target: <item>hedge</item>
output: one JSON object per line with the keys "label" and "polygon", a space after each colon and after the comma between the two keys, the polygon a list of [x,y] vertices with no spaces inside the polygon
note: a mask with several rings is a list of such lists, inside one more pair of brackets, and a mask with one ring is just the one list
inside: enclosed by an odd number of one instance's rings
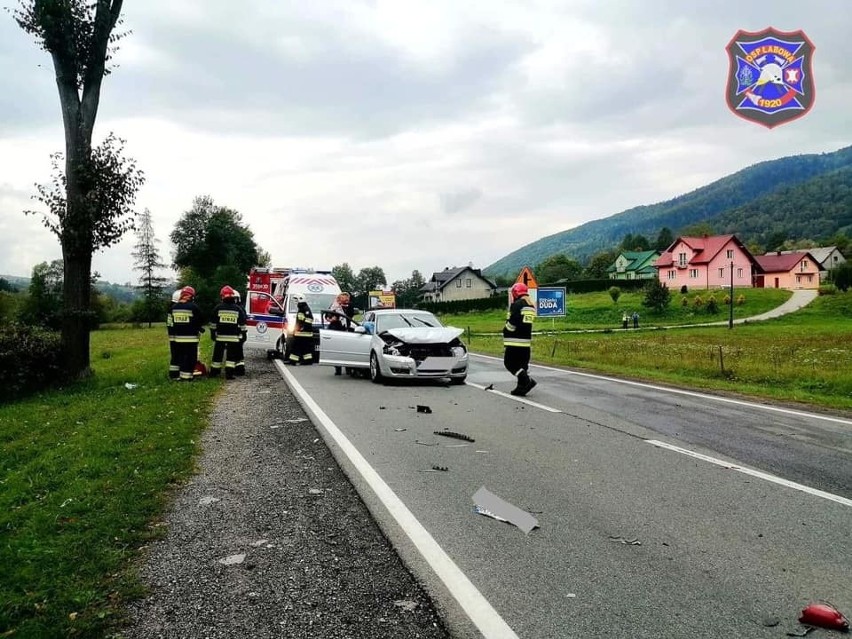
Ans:
{"label": "hedge", "polygon": [[4,402],[42,390],[59,381],[62,374],[60,362],[60,337],[58,333],[47,331],[43,329],[13,324],[0,329],[0,401]]}

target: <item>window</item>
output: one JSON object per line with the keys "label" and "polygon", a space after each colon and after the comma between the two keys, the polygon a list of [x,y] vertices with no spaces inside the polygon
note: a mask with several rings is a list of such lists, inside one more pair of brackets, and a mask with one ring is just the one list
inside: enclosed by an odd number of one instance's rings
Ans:
{"label": "window", "polygon": [[679,253],[678,256],[678,265],[681,267],[685,267],[687,263],[687,255],[684,251],[684,253]]}
{"label": "window", "polygon": [[737,268],[737,277],[738,279],[742,279],[743,277],[743,269],[741,268]]}
{"label": "window", "polygon": [[456,286],[457,288],[461,288],[462,287],[462,283],[461,279],[457,280],[456,281]]}
{"label": "window", "polygon": [[667,279],[670,280],[675,280],[677,275],[677,271],[673,270],[669,270],[668,272],[667,270]]}
{"label": "window", "polygon": [[801,276],[797,274],[796,277],[796,282],[797,284],[801,282]]}
{"label": "window", "polygon": [[724,277],[724,268],[718,268],[718,276],[720,279]]}
{"label": "window", "polygon": [[805,259],[806,260],[802,260],[801,266],[801,270],[803,271],[807,269],[808,265],[808,261]]}
{"label": "window", "polygon": [[727,259],[733,259],[734,255],[734,251],[731,249],[730,249],[726,251],[726,255]]}
{"label": "window", "polygon": [[472,284],[472,280],[469,278],[467,279],[466,280],[466,288],[471,288]]}
{"label": "window", "polygon": [[698,269],[690,269],[690,278],[698,278]]}

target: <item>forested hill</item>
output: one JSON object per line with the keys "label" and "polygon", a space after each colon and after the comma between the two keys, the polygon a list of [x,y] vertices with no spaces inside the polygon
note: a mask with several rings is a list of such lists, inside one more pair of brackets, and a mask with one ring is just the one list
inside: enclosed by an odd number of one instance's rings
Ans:
{"label": "forested hill", "polygon": [[[829,235],[848,226],[849,171],[844,169],[852,169],[852,145],[831,153],[792,156],[759,163],[686,194],[665,202],[633,208],[609,217],[589,222],[575,228],[542,238],[513,252],[487,267],[483,272],[492,277],[507,275],[513,277],[525,265],[535,265],[552,255],[562,253],[583,263],[597,252],[617,246],[628,232],[654,238],[663,227],[669,227],[676,236],[681,228],[707,221],[717,232],[736,232],[745,241],[777,230],[781,228],[782,220],[774,221],[772,207],[783,198],[791,219],[782,225],[791,228],[790,237],[814,238]],[[733,225],[759,217],[763,226],[759,229],[749,226],[750,231]],[[807,213],[794,222],[793,201],[801,205],[808,202]],[[844,218],[839,213],[844,198],[847,204]]]}

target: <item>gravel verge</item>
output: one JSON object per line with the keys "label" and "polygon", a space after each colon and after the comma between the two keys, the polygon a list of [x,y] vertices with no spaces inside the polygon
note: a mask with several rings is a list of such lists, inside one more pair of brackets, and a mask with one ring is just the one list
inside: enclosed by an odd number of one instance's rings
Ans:
{"label": "gravel verge", "polygon": [[248,376],[228,382],[216,405],[202,440],[198,474],[178,492],[166,520],[168,535],[148,548],[139,571],[150,595],[128,606],[129,623],[119,636],[128,639],[179,638],[183,639],[288,638],[449,638],[428,595],[402,563],[271,362],[256,357],[248,360]]}

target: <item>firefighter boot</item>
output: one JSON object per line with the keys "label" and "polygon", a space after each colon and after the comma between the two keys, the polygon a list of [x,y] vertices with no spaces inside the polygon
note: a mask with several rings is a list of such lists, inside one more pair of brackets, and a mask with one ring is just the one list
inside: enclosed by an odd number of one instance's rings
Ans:
{"label": "firefighter boot", "polygon": [[518,380],[516,388],[511,391],[510,394],[516,396],[524,396],[538,384],[534,379],[530,378],[526,370],[521,370],[518,374]]}

